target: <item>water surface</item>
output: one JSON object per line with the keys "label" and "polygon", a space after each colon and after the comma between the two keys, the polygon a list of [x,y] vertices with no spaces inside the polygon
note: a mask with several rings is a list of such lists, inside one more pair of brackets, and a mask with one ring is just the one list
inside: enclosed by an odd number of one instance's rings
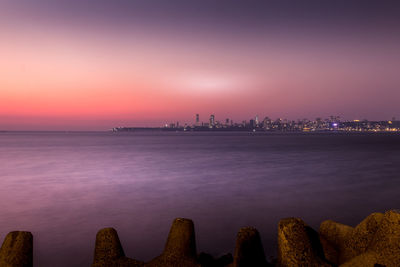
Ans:
{"label": "water surface", "polygon": [[117,229],[127,256],[146,261],[160,254],[165,243],[172,220],[176,217],[185,217],[194,219],[198,251],[205,251],[216,256],[233,251],[238,228],[245,226],[255,226],[260,232],[267,255],[274,255],[276,248],[276,230],[279,219],[286,217],[300,217],[317,230],[322,220],[331,219],[354,226],[371,212],[400,208],[400,135],[386,134],[270,134],[255,135],[246,133],[61,133],[0,132],[0,235],[1,241],[10,230],[30,230],[34,236],[34,265],[44,267],[49,266],[89,266],[92,260],[96,232],[101,228],[111,226]]}

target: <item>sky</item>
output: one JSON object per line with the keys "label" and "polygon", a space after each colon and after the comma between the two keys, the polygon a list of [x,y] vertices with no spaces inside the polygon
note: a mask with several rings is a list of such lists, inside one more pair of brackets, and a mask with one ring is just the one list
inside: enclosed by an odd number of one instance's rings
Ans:
{"label": "sky", "polygon": [[262,117],[297,119],[323,117],[338,115],[346,119],[388,120],[400,116],[398,104],[400,93],[400,1],[336,0],[317,1],[194,0],[148,0],[144,1],[126,0],[0,0],[0,130],[105,130],[119,126],[160,126],[170,122],[193,123],[198,112],[201,121],[208,121],[210,114],[215,114],[216,120],[224,121],[226,117],[238,122],[256,116]]}

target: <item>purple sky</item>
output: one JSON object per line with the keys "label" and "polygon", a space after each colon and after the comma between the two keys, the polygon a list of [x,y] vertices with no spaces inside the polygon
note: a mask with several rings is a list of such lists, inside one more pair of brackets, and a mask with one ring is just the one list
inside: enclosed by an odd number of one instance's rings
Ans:
{"label": "purple sky", "polygon": [[0,2],[0,29],[2,41],[0,45],[0,130],[102,130],[121,125],[134,126],[158,126],[171,121],[194,122],[194,114],[199,113],[204,121],[213,113],[220,121],[228,117],[237,122],[255,116],[284,117],[295,119],[307,117],[312,119],[318,116],[340,115],[347,119],[384,119],[399,118],[400,80],[400,1],[277,1],[178,1],[86,0],[76,1],[58,0],[14,1]]}

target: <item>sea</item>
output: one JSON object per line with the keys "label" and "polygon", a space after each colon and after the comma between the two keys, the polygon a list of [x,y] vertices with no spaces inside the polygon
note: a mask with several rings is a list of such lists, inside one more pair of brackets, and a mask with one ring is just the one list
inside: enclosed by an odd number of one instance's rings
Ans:
{"label": "sea", "polygon": [[260,233],[267,258],[276,256],[277,244],[277,228],[280,218],[299,217],[316,230],[322,221],[329,219],[354,226],[371,213],[400,208],[400,135],[385,133],[366,134],[362,133],[296,133],[196,132],[0,132],[0,237],[1,243],[8,232],[17,230],[33,232],[34,240],[34,266],[47,267],[60,266],[90,266],[93,260],[96,232],[105,227],[113,227],[117,230],[126,256],[146,262],[162,253],[173,218],[181,217],[194,220],[198,253],[205,252],[217,257],[234,251],[236,235],[241,226],[255,226]]}

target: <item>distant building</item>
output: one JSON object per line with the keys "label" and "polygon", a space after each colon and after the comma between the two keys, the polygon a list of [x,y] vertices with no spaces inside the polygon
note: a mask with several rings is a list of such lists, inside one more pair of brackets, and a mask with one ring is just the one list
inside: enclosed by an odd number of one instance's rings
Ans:
{"label": "distant building", "polygon": [[215,116],[212,114],[211,113],[209,123],[210,127],[211,127],[215,125]]}
{"label": "distant building", "polygon": [[297,132],[325,132],[329,131],[342,132],[400,132],[400,121],[393,118],[391,120],[373,121],[354,119],[356,120],[341,120],[339,116],[331,116],[330,118],[324,119],[319,117],[313,120],[303,119],[295,121],[294,120],[280,119],[272,120],[266,116],[260,123],[257,116],[252,119],[247,123],[245,119],[242,123],[233,123],[233,121],[228,118],[221,122],[215,120],[214,114],[210,115],[209,122],[200,122],[199,118],[199,114],[195,114],[196,126],[190,125],[178,121],[175,123],[166,124],[160,127],[116,127],[112,129],[113,132],[128,131],[158,130],[161,129],[167,131],[188,131],[248,131],[279,131],[286,132],[290,131]]}

